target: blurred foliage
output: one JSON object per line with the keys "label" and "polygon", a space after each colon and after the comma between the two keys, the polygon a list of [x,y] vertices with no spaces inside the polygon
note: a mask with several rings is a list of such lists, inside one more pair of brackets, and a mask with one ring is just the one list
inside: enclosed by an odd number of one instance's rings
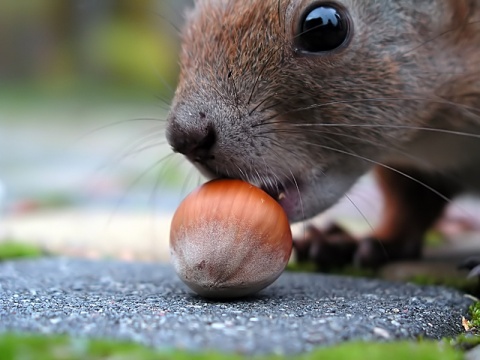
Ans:
{"label": "blurred foliage", "polygon": [[7,239],[0,242],[0,261],[3,261],[11,259],[24,258],[35,258],[44,255],[42,250],[36,246],[32,245],[22,242],[16,241],[12,239]]}
{"label": "blurred foliage", "polygon": [[476,302],[470,306],[469,311],[471,316],[470,325],[476,327],[474,328],[480,329],[480,302],[476,301],[478,302]]}
{"label": "blurred foliage", "polygon": [[111,359],[157,359],[161,360],[172,359],[180,360],[187,359],[201,360],[206,359],[228,359],[237,360],[250,359],[263,360],[296,359],[300,360],[323,359],[327,360],[334,359],[371,360],[388,358],[392,359],[429,360],[459,360],[464,358],[463,353],[450,345],[448,340],[438,341],[408,341],[385,343],[368,343],[354,342],[328,347],[319,348],[309,353],[286,356],[282,355],[268,355],[252,356],[235,353],[205,352],[189,352],[172,349],[168,350],[157,350],[133,343],[125,342],[101,340],[90,340],[76,337],[72,338],[65,336],[51,336],[11,334],[0,334],[0,351],[3,359],[8,360],[33,359],[44,360]]}
{"label": "blurred foliage", "polygon": [[412,277],[407,281],[419,285],[427,285],[444,286],[454,288],[463,292],[475,295],[475,296],[479,295],[479,281],[475,278],[470,278],[458,276],[443,276],[441,275],[435,276],[431,274],[419,274]]}
{"label": "blurred foliage", "polygon": [[179,10],[185,1],[131,0],[71,0],[67,1],[61,0],[1,0],[0,5],[0,48],[6,49],[0,58],[0,87],[24,87],[36,89],[40,95],[66,93],[77,95],[86,88],[95,91],[101,96],[107,95],[112,92],[130,94],[135,91],[154,96],[169,96],[174,86],[177,74],[177,28],[181,26]]}
{"label": "blurred foliage", "polygon": [[164,83],[173,84],[176,78],[172,77],[176,72],[175,66],[176,56],[175,47],[171,39],[154,34],[148,27],[134,24],[127,21],[118,20],[107,24],[100,25],[90,43],[92,49],[90,53],[92,61],[112,80],[121,85],[158,90]]}

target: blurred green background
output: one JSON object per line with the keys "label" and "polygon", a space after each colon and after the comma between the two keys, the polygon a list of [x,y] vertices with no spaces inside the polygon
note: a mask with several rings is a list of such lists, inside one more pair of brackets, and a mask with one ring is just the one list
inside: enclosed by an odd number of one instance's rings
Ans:
{"label": "blurred green background", "polygon": [[[168,95],[170,89],[164,85],[173,86],[176,78],[177,30],[181,25],[181,20],[186,1],[150,0],[135,1],[131,0],[73,0],[69,1],[57,0],[3,0],[0,5],[0,44],[2,51],[0,62],[0,76],[3,90],[9,94],[13,88],[18,91],[15,95],[32,95],[39,92],[46,96],[66,97],[88,95],[92,97],[119,96],[135,96],[141,98],[146,94]],[[23,101],[19,98],[11,100]]]}
{"label": "blurred green background", "polygon": [[[177,78],[178,37],[185,8],[190,5],[190,1],[166,0],[1,0],[0,8],[0,239],[19,239],[36,242],[61,251],[65,247],[88,248],[90,243],[121,243],[120,238],[156,237],[153,242],[165,242],[169,216],[186,193],[201,180],[180,157],[174,157],[164,139],[163,126]],[[138,220],[145,229],[128,221],[138,218],[141,213],[148,221]]]}
{"label": "blurred green background", "polygon": [[[164,136],[164,125],[178,74],[179,31],[185,10],[194,0],[0,0],[0,242],[12,240],[37,244],[49,252],[83,256],[108,256],[141,259],[167,259],[170,218],[183,197],[202,181],[197,172],[180,156],[172,154]],[[341,219],[359,233],[368,231],[378,218],[382,201],[368,176],[330,215]],[[472,207],[471,213],[478,213],[478,203],[450,207],[458,213],[445,231],[454,236],[465,229],[463,210]]]}

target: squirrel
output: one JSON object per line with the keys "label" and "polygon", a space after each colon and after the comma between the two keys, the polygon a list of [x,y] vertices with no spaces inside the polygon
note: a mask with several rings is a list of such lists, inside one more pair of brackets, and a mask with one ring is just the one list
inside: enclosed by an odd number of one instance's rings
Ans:
{"label": "squirrel", "polygon": [[[239,178],[262,188],[279,202],[292,222],[308,219],[331,207],[367,172],[373,171],[385,200],[385,207],[380,224],[371,235],[351,246],[340,242],[340,252],[324,245],[314,257],[319,261],[354,262],[361,266],[376,267],[393,260],[420,258],[424,234],[440,216],[451,199],[461,193],[480,190],[480,0],[438,0],[414,1],[338,0],[328,1],[306,0],[198,0],[188,12],[181,36],[180,73],[178,84],[167,120],[166,137],[173,150],[184,155],[208,178]],[[313,229],[307,233],[312,243],[323,237]]]}

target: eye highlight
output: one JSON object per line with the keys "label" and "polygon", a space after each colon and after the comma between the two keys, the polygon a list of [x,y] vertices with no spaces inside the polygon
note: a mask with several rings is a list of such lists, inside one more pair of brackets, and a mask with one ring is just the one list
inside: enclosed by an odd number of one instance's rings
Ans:
{"label": "eye highlight", "polygon": [[350,30],[350,19],[346,12],[336,4],[328,3],[320,3],[308,8],[304,13],[301,18],[297,32],[296,38],[296,42],[299,49],[306,52],[315,53],[326,52],[334,50],[338,48],[345,43],[349,36]]}

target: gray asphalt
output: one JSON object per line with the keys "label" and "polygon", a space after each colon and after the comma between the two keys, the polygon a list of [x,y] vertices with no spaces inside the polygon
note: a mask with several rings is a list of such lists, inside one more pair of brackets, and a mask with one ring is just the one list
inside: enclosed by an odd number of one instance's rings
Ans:
{"label": "gray asphalt", "polygon": [[49,334],[57,333],[96,338],[125,339],[164,349],[175,348],[193,350],[211,349],[252,354],[270,353],[289,354],[308,351],[318,346],[333,344],[349,340],[377,340],[412,339],[419,336],[436,339],[462,332],[461,317],[466,314],[470,300],[459,292],[439,287],[422,287],[389,282],[312,274],[285,273],[272,285],[254,297],[239,301],[221,302],[207,301],[195,295],[180,282],[169,265],[81,260],[60,258],[0,263],[0,332],[15,331]]}

